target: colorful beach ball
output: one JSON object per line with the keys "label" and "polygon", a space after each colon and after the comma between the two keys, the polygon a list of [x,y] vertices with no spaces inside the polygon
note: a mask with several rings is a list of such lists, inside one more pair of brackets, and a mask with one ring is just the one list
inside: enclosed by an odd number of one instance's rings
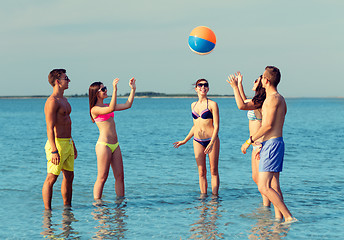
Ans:
{"label": "colorful beach ball", "polygon": [[192,30],[189,36],[188,43],[189,46],[192,51],[198,54],[202,55],[209,54],[214,48],[216,44],[216,37],[214,33],[210,28],[203,26],[198,26]]}

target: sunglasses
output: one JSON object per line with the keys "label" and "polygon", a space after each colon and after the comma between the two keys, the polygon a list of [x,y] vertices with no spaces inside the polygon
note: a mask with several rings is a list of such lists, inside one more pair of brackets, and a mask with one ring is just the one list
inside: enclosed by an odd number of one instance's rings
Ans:
{"label": "sunglasses", "polygon": [[203,86],[208,88],[209,86],[209,84],[207,83],[199,83],[198,82],[197,87],[202,88],[202,86]]}
{"label": "sunglasses", "polygon": [[107,87],[105,85],[104,87],[99,89],[98,92],[102,91],[103,92],[107,91]]}
{"label": "sunglasses", "polygon": [[70,79],[66,76],[67,77],[60,79],[63,80],[70,81]]}

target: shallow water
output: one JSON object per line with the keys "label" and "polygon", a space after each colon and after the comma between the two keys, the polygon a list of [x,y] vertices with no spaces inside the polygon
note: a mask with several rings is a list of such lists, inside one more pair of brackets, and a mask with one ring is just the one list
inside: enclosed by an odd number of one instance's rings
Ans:
{"label": "shallow water", "polygon": [[124,199],[115,199],[113,176],[110,176],[105,186],[102,206],[95,205],[92,194],[96,173],[96,158],[94,148],[98,135],[98,129],[90,120],[88,112],[88,98],[69,98],[72,108],[73,135],[79,155],[75,163],[75,173],[72,209],[64,209],[60,192],[61,176],[55,185],[51,212],[44,211],[41,193],[42,184],[46,176],[46,162],[44,150],[46,139],[45,119],[43,110],[45,99],[0,99],[0,157],[2,165],[0,170],[1,214],[0,239],[37,239],[41,238],[66,239],[286,239],[339,239],[343,237],[344,209],[343,205],[344,133],[344,99],[287,99],[288,109],[284,134],[286,153],[284,169],[281,175],[281,184],[287,206],[299,222],[283,225],[274,221],[273,210],[262,207],[260,194],[251,178],[250,154],[242,155],[239,148],[248,136],[248,124],[245,112],[237,110],[234,99],[214,99],[220,106],[220,138],[221,144],[219,168],[221,183],[218,198],[199,195],[198,175],[191,142],[177,149],[173,148],[172,143],[185,137],[193,124],[189,106],[194,99],[136,99],[132,109],[114,114],[124,160],[126,195]]}

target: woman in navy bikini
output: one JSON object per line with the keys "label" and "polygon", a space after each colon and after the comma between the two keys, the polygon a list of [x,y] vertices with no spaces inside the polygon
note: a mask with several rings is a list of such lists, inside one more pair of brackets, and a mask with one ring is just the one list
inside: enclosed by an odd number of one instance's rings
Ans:
{"label": "woman in navy bikini", "polygon": [[219,154],[220,142],[218,137],[219,127],[219,111],[217,103],[207,98],[207,94],[209,90],[209,85],[206,79],[198,79],[195,85],[195,90],[198,95],[198,101],[191,104],[192,115],[194,124],[189,133],[183,141],[174,142],[174,147],[177,148],[187,142],[193,137],[193,143],[195,156],[198,168],[200,189],[202,194],[207,194],[207,184],[206,155],[208,154],[210,165],[211,178],[212,194],[218,195],[219,185],[220,183],[218,169]]}
{"label": "woman in navy bikini", "polygon": [[107,88],[100,82],[95,82],[90,85],[89,90],[89,100],[91,121],[96,123],[99,129],[99,137],[95,148],[97,157],[97,164],[98,172],[97,179],[94,185],[94,198],[96,201],[101,200],[104,185],[108,177],[110,165],[111,165],[115,179],[115,191],[117,196],[120,197],[124,196],[124,176],[122,156],[118,141],[114,119],[114,111],[119,111],[127,109],[132,106],[136,89],[135,79],[133,78],[129,80],[129,85],[131,88],[130,94],[126,103],[122,104],[116,104],[117,96],[117,84],[119,80],[117,77],[113,82],[113,92],[110,104],[103,104],[104,99],[108,97],[107,92]]}
{"label": "woman in navy bikini", "polygon": [[[236,101],[237,105],[240,110],[248,110],[247,115],[249,122],[249,128],[250,136],[254,135],[258,131],[261,126],[262,118],[261,108],[266,97],[265,89],[263,88],[261,83],[262,75],[257,79],[254,82],[252,90],[255,92],[255,96],[251,99],[247,99],[246,95],[245,95],[242,83],[243,76],[240,72],[236,72],[235,76],[237,80],[237,83],[229,82],[233,88],[237,88],[239,93],[236,97]],[[259,160],[259,156],[261,145],[262,138],[254,141],[253,148],[251,158],[252,174],[252,178],[258,186]],[[270,202],[266,196],[262,195],[263,201],[263,206],[270,206]]]}

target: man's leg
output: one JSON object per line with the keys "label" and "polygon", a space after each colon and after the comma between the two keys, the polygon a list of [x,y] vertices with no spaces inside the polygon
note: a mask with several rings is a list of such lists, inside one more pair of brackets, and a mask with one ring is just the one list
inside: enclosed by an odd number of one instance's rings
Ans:
{"label": "man's leg", "polygon": [[72,187],[74,176],[74,172],[72,171],[62,170],[63,174],[63,180],[61,186],[61,192],[63,199],[64,205],[68,207],[72,206],[71,205],[72,199]]}
{"label": "man's leg", "polygon": [[55,175],[51,173],[48,173],[45,181],[43,185],[42,191],[42,195],[44,204],[46,210],[51,210],[51,203],[53,192],[53,186],[56,181],[58,177],[58,175]]}
{"label": "man's leg", "polygon": [[258,188],[261,193],[266,196],[267,196],[274,206],[276,208],[280,211],[285,219],[285,221],[289,221],[293,219],[291,214],[288,209],[284,203],[282,198],[281,197],[271,186],[271,182],[273,177],[276,177],[276,173],[277,175],[280,173],[268,172],[259,172],[259,179],[258,184],[259,184]]}
{"label": "man's leg", "polygon": [[[271,182],[271,188],[275,190],[275,192],[277,192],[283,202],[284,202],[283,196],[282,192],[280,188],[279,177],[280,174],[278,173],[274,173]],[[279,210],[280,209],[274,208],[275,212],[275,218],[278,219],[283,219],[283,215],[282,214]]]}

